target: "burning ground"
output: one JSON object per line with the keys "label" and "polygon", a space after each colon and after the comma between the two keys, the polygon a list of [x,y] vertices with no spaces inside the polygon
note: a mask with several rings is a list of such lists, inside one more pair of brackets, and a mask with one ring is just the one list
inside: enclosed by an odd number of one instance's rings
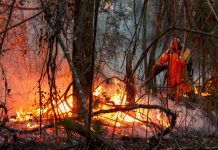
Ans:
{"label": "burning ground", "polygon": [[[192,103],[193,107],[187,109],[187,99],[185,96],[177,106],[174,101],[168,100],[168,107],[164,103],[167,99],[159,96],[155,97],[142,90],[138,89],[140,96],[136,95],[136,104],[132,105],[128,105],[126,101],[125,86],[124,82],[116,78],[106,82],[97,83],[93,93],[94,99],[93,105],[91,134],[92,136],[92,144],[95,148],[98,143],[117,149],[128,148],[144,148],[150,149],[151,147],[162,148],[166,147],[170,143],[176,143],[174,148],[182,147],[180,143],[184,143],[187,147],[191,147],[187,141],[193,143],[191,146],[199,148],[199,144],[204,147],[209,143],[212,145],[216,144],[217,126],[216,113],[215,109],[206,112],[206,110],[201,102],[197,103]],[[83,142],[89,134],[86,129],[83,122],[75,115],[72,94],[70,91],[68,95],[61,94],[59,101],[53,101],[54,104],[46,103],[46,95],[43,101],[43,107],[31,106],[22,107],[16,110],[16,114],[8,116],[6,107],[2,104],[2,115],[1,144],[2,148],[12,148],[22,149],[26,147],[30,149],[34,149],[34,145],[48,149],[63,149],[74,148],[79,149],[84,146]],[[203,101],[207,100],[202,94],[198,97]],[[54,120],[54,111],[58,116],[58,120]],[[115,147],[111,145],[120,145]]]}

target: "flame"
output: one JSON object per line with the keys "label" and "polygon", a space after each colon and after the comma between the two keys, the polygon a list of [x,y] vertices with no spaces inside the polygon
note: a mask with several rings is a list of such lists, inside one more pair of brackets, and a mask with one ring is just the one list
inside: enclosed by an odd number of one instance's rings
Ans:
{"label": "flame", "polygon": [[15,121],[28,121],[33,119],[32,112],[27,111],[29,112],[25,112],[24,113],[23,108],[22,106],[18,112],[16,109],[16,118],[10,118],[10,120]]}
{"label": "flame", "polygon": [[[17,122],[21,122],[25,123],[23,125],[30,129],[34,128],[39,127],[39,125],[31,121],[37,121],[37,119],[40,115],[40,114],[42,115],[46,114],[47,117],[53,117],[53,113],[51,105],[48,105],[48,106],[42,109],[34,107],[31,107],[27,108],[21,107],[20,109],[16,110],[16,116],[11,117],[10,120],[10,121]],[[71,112],[73,104],[72,95],[65,100],[64,101],[64,97],[60,100],[58,102],[52,101],[53,105],[55,108],[55,113],[58,114],[60,115],[58,116],[63,116],[68,115],[69,117],[72,113]],[[31,122],[31,123],[29,122],[30,120]],[[41,110],[41,114],[40,112]],[[36,120],[34,120],[35,118]],[[28,111],[29,110],[31,111]]]}
{"label": "flame", "polygon": [[93,93],[94,96],[99,96],[103,91],[103,87],[101,86],[99,86]]}
{"label": "flame", "polygon": [[[52,105],[53,103],[55,113],[58,114],[60,115],[58,116],[66,116],[66,115],[70,116],[72,115],[71,111],[72,113],[73,103],[73,99],[72,92],[69,97],[65,100],[63,96],[60,100],[56,101],[52,100]],[[38,117],[40,114],[40,110],[42,115],[46,114],[49,117],[53,117],[53,109],[51,104],[50,103],[44,108],[40,108],[42,109],[38,108],[37,111],[36,109],[37,113],[35,113]]]}
{"label": "flame", "polygon": [[[155,110],[149,111],[145,109],[140,108],[133,111],[121,112],[122,111],[112,113],[102,114],[94,117],[93,119],[100,120],[106,123],[110,126],[115,126],[121,129],[124,129],[121,127],[129,127],[136,124],[136,125],[145,130],[150,130],[149,128],[143,121],[151,122],[156,122],[159,124],[161,123],[163,127],[169,127],[169,124],[166,118],[159,111]],[[93,93],[95,101],[98,99],[100,101],[96,108],[93,108],[93,111],[103,110],[107,110],[116,107],[123,107],[128,104],[126,102],[126,98],[125,83],[116,80],[110,85],[104,85],[98,86]],[[22,108],[16,112],[16,119],[10,119],[16,121],[27,121],[26,127],[30,129],[39,127],[38,123],[31,122],[27,122],[34,118],[40,116],[41,113],[44,116],[45,113],[48,116],[53,117],[53,113],[51,104],[49,104],[44,108],[38,108],[33,111],[23,111],[27,109]],[[55,113],[58,113],[60,117],[65,117],[65,115],[72,115],[73,103],[73,99],[70,95],[65,101],[63,97],[57,101],[52,101],[55,108]],[[147,100],[142,98],[139,102],[138,100],[137,103],[142,104],[146,104]],[[126,134],[123,130],[121,134]],[[138,99],[137,97],[136,95],[136,99]]]}
{"label": "flame", "polygon": [[[200,92],[201,96],[205,96],[203,97],[207,96],[210,96],[211,94],[206,92],[202,92],[201,94]],[[194,88],[194,92],[195,94],[199,94],[199,90],[195,87]]]}
{"label": "flame", "polygon": [[[125,105],[126,101],[126,97],[125,92],[122,91],[119,86],[119,81],[115,80],[115,82],[114,83],[117,88],[118,89],[114,92],[111,93],[113,93],[109,99],[109,101],[113,103],[114,105],[121,106]],[[114,116],[114,114],[111,114],[101,115],[100,118],[103,117],[101,118],[107,117],[105,118],[110,118],[110,120],[114,120],[110,122],[115,122],[113,121],[117,119],[123,122],[134,122],[134,121],[138,122],[138,121],[134,119],[134,115],[128,115],[128,113],[120,112],[116,112]],[[93,95],[98,96],[104,95],[102,94],[105,93],[106,90],[102,87],[104,86],[100,86],[94,91]],[[103,105],[101,109],[106,110],[111,108],[111,106]],[[120,126],[121,124],[118,122],[116,122],[116,126]],[[110,92],[108,89],[107,92]],[[99,106],[101,106],[100,104]]]}
{"label": "flame", "polygon": [[35,124],[27,123],[27,128],[31,128],[30,129],[39,127],[39,125]]}
{"label": "flame", "polygon": [[[168,122],[166,118],[168,117],[160,117],[161,113],[157,111],[151,111],[148,114],[149,110],[140,108],[133,111],[123,112],[110,113],[106,114],[102,114],[96,117],[95,118],[95,119],[99,119],[112,125],[114,125],[117,127],[121,127],[126,125],[129,126],[133,126],[131,125],[136,124],[138,125],[145,130],[149,130],[147,126],[142,122],[145,121],[149,118],[150,121],[154,119],[159,123],[162,123],[163,127],[169,127],[170,124]],[[110,109],[115,106],[122,107],[126,105],[126,98],[125,85],[123,85],[117,80],[116,80],[112,83],[114,84],[113,88],[103,87],[105,86],[100,86],[94,91],[93,95],[104,101],[104,103],[98,104],[99,108],[98,108],[93,111],[101,110],[105,110]],[[136,102],[138,103],[144,104],[146,103],[146,99],[141,99],[141,101]],[[105,103],[104,99],[108,99],[106,103]],[[104,96],[106,92],[107,96]],[[120,134],[124,134],[123,132]],[[137,100],[137,95],[136,98]],[[109,105],[112,104],[114,105]]]}
{"label": "flame", "polygon": [[71,111],[73,106],[71,105],[73,105],[72,102],[73,101],[70,101],[68,102],[70,106],[67,105],[67,102],[63,101],[65,102],[60,103],[58,107],[59,110],[64,113],[67,113]]}
{"label": "flame", "polygon": [[212,94],[208,93],[201,93],[201,96],[210,96]]}
{"label": "flame", "polygon": [[157,116],[157,118],[164,127],[169,127],[170,126],[169,122],[166,121],[166,120],[160,112]]}
{"label": "flame", "polygon": [[198,90],[195,86],[194,88],[194,93],[197,94],[198,94]]}

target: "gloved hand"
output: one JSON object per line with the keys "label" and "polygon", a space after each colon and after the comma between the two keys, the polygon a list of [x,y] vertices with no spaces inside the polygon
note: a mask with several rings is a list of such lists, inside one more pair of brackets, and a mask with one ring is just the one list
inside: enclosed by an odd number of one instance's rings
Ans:
{"label": "gloved hand", "polygon": [[152,69],[152,76],[155,76],[161,72],[167,69],[168,67],[168,65],[156,65],[158,64],[154,65],[154,67]]}
{"label": "gloved hand", "polygon": [[158,65],[154,65],[154,67],[152,69],[152,76],[156,76],[158,73],[160,69],[160,66]]}
{"label": "gloved hand", "polygon": [[152,73],[151,71],[153,77],[154,75],[155,77],[157,65],[154,65],[152,68]]}

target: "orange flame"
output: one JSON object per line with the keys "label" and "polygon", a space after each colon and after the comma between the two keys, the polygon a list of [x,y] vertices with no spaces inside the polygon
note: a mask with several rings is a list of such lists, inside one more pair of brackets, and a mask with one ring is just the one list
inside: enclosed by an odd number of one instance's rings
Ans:
{"label": "orange flame", "polygon": [[[154,120],[155,116],[159,116],[158,120],[158,121],[162,123],[164,127],[168,127],[169,125],[166,118],[163,117],[162,119],[160,116],[162,115],[158,112],[152,111],[152,113],[148,114],[148,110],[146,109],[137,109],[134,111],[122,112],[110,113],[106,114],[102,114],[96,117],[94,117],[110,124],[115,125],[117,126],[115,127],[122,127],[122,124],[128,125],[132,125],[134,123],[141,124],[140,126],[145,129],[147,129],[147,125],[146,127],[142,122],[148,119],[147,115],[151,116]],[[115,83],[115,87],[111,88],[104,88],[103,86],[99,86],[94,92],[93,95],[99,98],[100,99],[105,99],[105,91],[108,95],[107,100],[108,98],[108,104],[106,103],[101,104],[99,108],[97,109],[95,109],[95,111],[100,110],[106,110],[112,108],[113,106],[117,106],[121,107],[125,105],[126,105],[126,96],[125,87],[117,80],[115,80],[114,85]],[[138,103],[145,104],[146,100],[145,100],[141,99],[143,100],[136,102]],[[111,101],[113,105],[109,105],[110,103]]]}
{"label": "orange flame", "polygon": [[166,121],[166,120],[160,112],[157,116],[157,118],[164,127],[169,127],[170,126],[169,122]]}
{"label": "orange flame", "polygon": [[[154,119],[160,123],[165,127],[166,127],[170,126],[166,118],[162,116],[160,112],[156,111],[150,111],[148,114],[148,110],[140,108],[133,111],[123,112],[119,111],[119,112],[110,113],[106,114],[102,114],[98,116],[94,117],[94,119],[99,120],[106,122],[111,125],[115,125],[116,127],[129,126],[133,124],[137,124],[138,125],[142,128],[147,130],[149,128],[142,122],[148,120],[148,115],[150,119],[150,121]],[[126,103],[126,96],[125,85],[116,79],[112,84],[113,86],[112,88],[110,87],[99,86],[93,93],[95,99],[100,101],[96,108],[93,109],[93,111],[103,110],[107,110],[115,107],[116,106],[122,107],[127,104]],[[22,107],[18,112],[17,110],[17,115],[16,119],[13,120],[15,121],[28,121],[32,119],[33,119],[33,115],[35,116],[39,116],[41,111],[41,114],[46,114],[52,116],[53,113],[51,104],[47,106],[47,107],[41,110],[39,109],[39,108],[34,111],[36,112],[24,112]],[[67,114],[72,114],[73,102],[72,96],[71,96],[65,100],[63,98],[57,102],[52,101],[55,108],[55,112],[64,117],[66,113]],[[27,122],[26,126],[28,127],[26,128],[35,128],[39,126],[39,125],[33,123]],[[141,99],[141,100],[136,103],[144,104],[147,103],[145,99]],[[137,100],[137,95],[136,98]]]}
{"label": "orange flame", "polygon": [[[201,96],[205,96],[203,97],[207,96],[210,96],[211,94],[206,92],[202,92],[201,94],[200,92]],[[194,88],[194,92],[195,94],[199,94],[199,90],[195,87]]]}

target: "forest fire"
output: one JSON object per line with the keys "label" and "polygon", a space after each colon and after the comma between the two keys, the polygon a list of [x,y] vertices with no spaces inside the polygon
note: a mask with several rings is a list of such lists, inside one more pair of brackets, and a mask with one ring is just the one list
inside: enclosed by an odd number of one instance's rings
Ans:
{"label": "forest fire", "polygon": [[0,5],[0,88],[0,149],[115,149],[218,149],[217,139],[218,109],[218,69],[217,64],[218,50],[218,19],[217,15],[218,5],[217,0],[173,1],[146,1],[115,1],[107,0],[103,1],[49,0],[32,1],[28,0],[1,0]]}
{"label": "forest fire", "polygon": [[[115,131],[122,135],[142,136],[143,137],[148,136],[144,134],[147,132],[151,132],[156,125],[160,127],[159,129],[161,130],[170,126],[169,121],[166,115],[158,110],[151,110],[139,108],[134,110],[128,111],[119,111],[112,113],[101,114],[95,117],[94,118],[94,119],[99,120],[105,123],[114,128],[114,127],[118,128]],[[124,89],[125,89],[123,83],[117,80],[113,80],[112,86],[114,83],[114,85],[111,89],[111,87],[98,86],[93,94],[96,100],[98,100],[98,107],[94,108],[94,111],[106,110],[118,107],[128,107],[128,104],[126,102],[126,93]],[[136,101],[136,104],[143,104],[147,105],[148,101],[148,97],[144,98],[143,98]],[[124,130],[127,128],[131,128],[131,130]],[[135,99],[138,99],[137,95]]]}
{"label": "forest fire", "polygon": [[23,111],[23,110],[22,106],[19,110],[16,110],[16,116],[14,116],[9,120],[14,121],[28,121],[33,119],[32,112],[27,112]]}
{"label": "forest fire", "polygon": [[[98,120],[104,123],[108,124],[108,126],[112,127],[114,126],[120,129],[125,128],[134,124],[133,129],[134,127],[136,131],[140,127],[141,129],[150,131],[147,125],[151,124],[155,124],[164,128],[169,127],[169,122],[164,114],[157,110],[151,110],[139,108],[131,111],[124,111],[126,112],[119,111],[110,113],[102,114],[94,116],[94,120]],[[95,101],[93,105],[93,112],[119,107],[123,107],[127,106],[126,103],[126,96],[125,91],[123,87],[124,84],[119,81],[115,80],[109,88],[102,85],[98,86],[93,93],[94,99]],[[50,104],[43,109],[35,108],[30,109],[33,111],[25,111],[25,109],[21,108],[16,111],[16,116],[9,119],[13,122],[21,122],[25,124],[25,128],[31,129],[40,127],[38,122],[40,115],[40,111],[43,118],[45,120],[49,118],[53,118],[54,113],[52,110],[52,105]],[[63,98],[58,101],[53,103],[53,107],[55,107],[55,113],[59,115],[62,119],[66,117],[72,117],[72,112],[73,104],[72,95],[65,100]],[[137,102],[139,104],[145,104],[147,101],[147,99],[142,99]],[[129,134],[128,132],[120,131],[125,135]]]}
{"label": "forest fire", "polygon": [[[142,131],[152,132],[154,126],[158,126],[158,130],[161,130],[170,126],[170,123],[166,115],[158,110],[151,110],[139,108],[129,111],[120,111],[102,114],[93,117],[93,119],[102,122],[105,126],[111,128],[107,130],[112,130],[113,127],[117,127],[116,132],[121,135],[138,135],[139,132]],[[94,99],[93,108],[93,112],[104,110],[108,110],[114,108],[120,107],[124,107],[128,106],[126,99],[125,84],[117,79],[113,79],[109,84],[101,84],[97,86],[93,93]],[[43,118],[45,120],[49,118],[53,118],[54,112],[51,104],[47,104],[46,107],[40,109],[36,107],[29,109],[21,108],[16,111],[16,116],[11,117],[10,120],[15,123],[23,123],[23,128],[32,129],[40,127],[39,123],[40,111]],[[53,105],[56,114],[58,114],[62,119],[66,117],[72,117],[73,101],[72,96],[72,92],[65,101],[63,96],[59,101],[53,101]],[[137,104],[143,104],[147,105],[148,100],[149,100],[147,96],[136,101]],[[201,96],[206,96],[211,95],[208,93],[203,93],[202,91]],[[126,129],[130,127],[133,129],[135,133],[133,133]],[[198,94],[198,90],[195,86],[195,94]],[[137,95],[135,99],[138,99]],[[144,134],[139,136],[145,136]],[[32,111],[26,111],[30,110]]]}

